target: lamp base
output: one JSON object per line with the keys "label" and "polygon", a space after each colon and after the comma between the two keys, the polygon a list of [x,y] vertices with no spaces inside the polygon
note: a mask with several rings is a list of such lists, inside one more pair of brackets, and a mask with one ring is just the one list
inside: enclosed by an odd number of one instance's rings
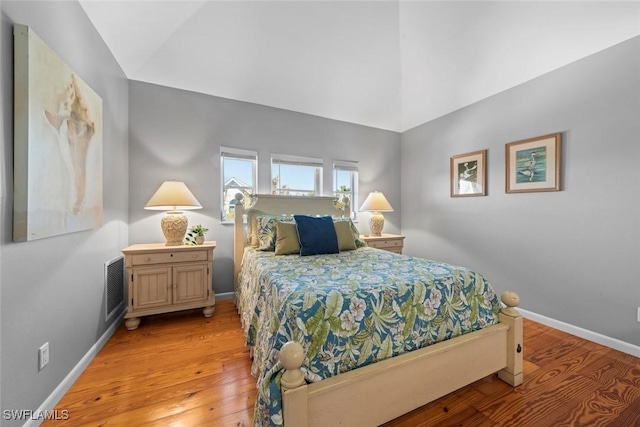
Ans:
{"label": "lamp base", "polygon": [[373,212],[370,217],[369,220],[370,234],[374,236],[379,236],[382,234],[382,230],[384,226],[384,217],[381,213],[377,212]]}
{"label": "lamp base", "polygon": [[187,231],[188,223],[187,217],[181,211],[168,211],[161,221],[161,225],[163,233],[166,239],[165,246],[175,246],[184,245],[183,241]]}

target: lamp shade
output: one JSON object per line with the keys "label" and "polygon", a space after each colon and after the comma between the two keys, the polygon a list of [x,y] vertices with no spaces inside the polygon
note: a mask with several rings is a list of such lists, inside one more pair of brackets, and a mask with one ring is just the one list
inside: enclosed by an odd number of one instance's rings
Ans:
{"label": "lamp shade", "polygon": [[387,212],[392,212],[393,208],[383,194],[382,192],[374,191],[369,194],[365,200],[360,208],[360,211]]}
{"label": "lamp shade", "polygon": [[143,208],[151,210],[179,211],[186,210],[200,209],[203,207],[183,182],[177,181],[165,181],[162,184]]}

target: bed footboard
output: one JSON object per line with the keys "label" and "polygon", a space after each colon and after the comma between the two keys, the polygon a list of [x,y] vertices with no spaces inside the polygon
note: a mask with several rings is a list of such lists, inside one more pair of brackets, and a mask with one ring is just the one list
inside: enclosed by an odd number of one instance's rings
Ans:
{"label": "bed footboard", "polygon": [[499,315],[500,324],[508,325],[510,329],[507,338],[507,366],[498,372],[499,378],[505,382],[515,387],[522,384],[523,380],[523,350],[522,346],[523,342],[523,319],[519,312],[515,308],[520,304],[520,298],[514,291],[506,291],[501,296],[501,300],[507,307],[503,309]]}
{"label": "bed footboard", "polygon": [[501,298],[507,307],[500,312],[500,323],[462,336],[370,365],[311,384],[305,384],[304,376],[300,368],[305,358],[302,345],[290,341],[281,348],[280,361],[285,370],[282,379],[283,418],[285,427],[304,427],[334,425],[352,425],[373,426],[382,424],[480,379],[497,372],[500,379],[513,386],[521,385],[523,379],[522,368],[522,318],[515,308],[519,303],[519,297],[514,292],[505,292]]}

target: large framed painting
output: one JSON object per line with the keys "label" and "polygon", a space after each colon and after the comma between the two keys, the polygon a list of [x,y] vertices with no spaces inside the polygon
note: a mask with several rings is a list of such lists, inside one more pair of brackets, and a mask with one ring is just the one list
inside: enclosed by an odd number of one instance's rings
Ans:
{"label": "large framed painting", "polygon": [[457,155],[450,158],[450,193],[451,197],[486,196],[487,192],[486,181],[487,174],[486,169],[486,164],[487,150],[481,150],[475,152]]}
{"label": "large framed painting", "polygon": [[14,25],[14,200],[13,241],[27,241],[100,227],[102,223],[103,190],[102,175],[102,99],[41,40],[28,26]]}
{"label": "large framed painting", "polygon": [[561,151],[562,137],[561,133],[556,133],[525,140],[513,142],[506,144],[506,193],[560,191],[561,173]]}

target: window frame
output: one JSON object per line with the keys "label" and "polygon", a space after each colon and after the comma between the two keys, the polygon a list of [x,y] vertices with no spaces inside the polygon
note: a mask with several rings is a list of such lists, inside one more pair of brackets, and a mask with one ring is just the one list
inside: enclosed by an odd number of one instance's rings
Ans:
{"label": "window frame", "polygon": [[[343,201],[345,195],[350,198],[350,211],[349,215],[354,221],[357,217],[358,185],[358,179],[359,165],[357,161],[339,160],[333,160],[333,194],[339,201]],[[350,186],[348,192],[341,191],[338,187],[338,178],[337,176],[339,171],[346,171],[350,172]]]}
{"label": "window frame", "polygon": [[[248,185],[244,187],[230,187],[233,188],[243,189],[245,207],[248,207],[250,202],[249,194],[257,194],[258,188],[258,152],[253,150],[242,149],[224,146],[220,146],[220,151],[220,193],[221,197],[220,214],[221,221],[224,223],[232,223],[234,218],[225,214],[226,195],[225,166],[225,159],[247,160],[252,162],[252,183],[243,183]],[[231,207],[229,206],[229,214],[231,214]],[[233,199],[229,199],[230,206]],[[250,188],[252,191],[245,191]]]}

